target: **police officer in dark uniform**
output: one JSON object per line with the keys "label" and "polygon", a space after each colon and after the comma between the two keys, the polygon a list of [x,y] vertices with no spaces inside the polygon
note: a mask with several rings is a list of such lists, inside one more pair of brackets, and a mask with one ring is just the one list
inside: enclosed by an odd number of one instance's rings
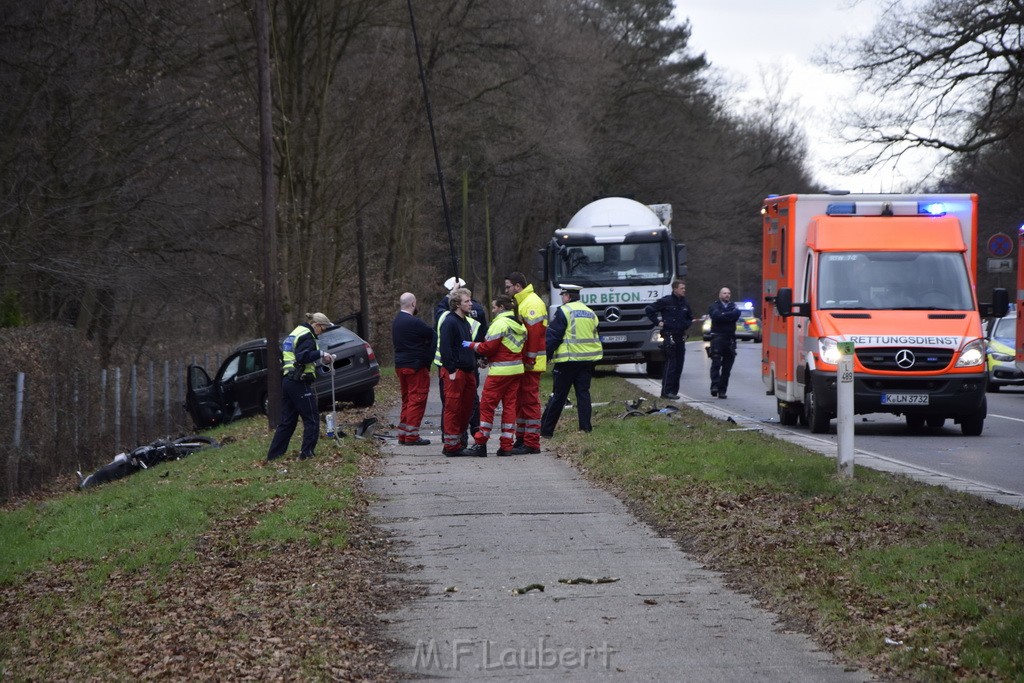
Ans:
{"label": "police officer in dark uniform", "polygon": [[662,383],[661,398],[677,400],[681,373],[684,366],[686,333],[693,321],[692,311],[685,297],[686,284],[681,280],[675,280],[672,284],[672,292],[660,298],[645,308],[645,313],[661,330],[665,360],[665,365]]}
{"label": "police officer in dark uniform", "polygon": [[731,290],[724,286],[719,293],[719,299],[709,307],[708,314],[711,321],[711,334],[710,349],[711,361],[710,376],[711,384],[710,389],[711,395],[723,399],[727,398],[727,392],[730,374],[736,355],[736,341],[735,337],[736,323],[740,315],[740,311],[731,300]]}
{"label": "police officer in dark uniform", "polygon": [[314,449],[318,441],[320,428],[317,400],[313,387],[315,376],[315,364],[319,361],[328,366],[334,362],[334,356],[319,349],[319,335],[333,325],[327,316],[320,312],[306,315],[307,321],[297,326],[282,342],[283,362],[282,369],[284,376],[282,384],[283,398],[281,418],[267,453],[267,460],[272,461],[284,455],[301,415],[304,427],[299,459],[303,460],[315,456]]}

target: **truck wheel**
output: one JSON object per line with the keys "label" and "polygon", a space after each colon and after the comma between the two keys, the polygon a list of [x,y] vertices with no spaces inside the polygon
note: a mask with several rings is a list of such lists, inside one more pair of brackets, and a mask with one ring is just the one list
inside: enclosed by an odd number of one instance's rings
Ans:
{"label": "truck wheel", "polygon": [[665,364],[664,361],[658,361],[648,360],[646,363],[646,373],[648,377],[655,379],[661,379],[664,374],[664,368]]}
{"label": "truck wheel", "polygon": [[964,417],[960,420],[961,429],[963,436],[980,436],[982,433],[985,419],[987,415],[987,398],[983,397],[981,405],[979,409],[975,414]]}
{"label": "truck wheel", "polygon": [[810,386],[810,381],[805,391],[804,404],[804,412],[808,427],[812,433],[828,433],[831,419],[828,412],[823,408]]}
{"label": "truck wheel", "polygon": [[782,401],[777,401],[777,410],[780,422],[783,426],[792,426],[796,425],[800,417],[799,410],[794,408],[783,405]]}

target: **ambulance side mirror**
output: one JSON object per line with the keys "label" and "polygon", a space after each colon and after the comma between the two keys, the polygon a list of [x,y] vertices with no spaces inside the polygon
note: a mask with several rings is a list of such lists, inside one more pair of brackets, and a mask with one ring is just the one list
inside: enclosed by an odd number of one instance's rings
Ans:
{"label": "ambulance side mirror", "polygon": [[775,308],[778,314],[783,317],[787,317],[795,315],[804,316],[810,316],[808,303],[793,303],[793,294],[791,288],[780,288],[774,299]]}
{"label": "ambulance side mirror", "polygon": [[1008,291],[1004,288],[994,288],[992,292],[992,303],[979,303],[979,312],[982,317],[992,317],[1001,318],[1006,316],[1009,310],[1009,298]]}

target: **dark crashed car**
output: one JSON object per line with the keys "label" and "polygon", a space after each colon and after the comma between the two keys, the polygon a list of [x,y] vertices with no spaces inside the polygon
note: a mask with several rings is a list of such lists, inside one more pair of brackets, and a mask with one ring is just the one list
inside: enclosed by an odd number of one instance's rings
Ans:
{"label": "dark crashed car", "polygon": [[[187,370],[187,390],[185,407],[197,428],[208,428],[267,410],[267,339],[256,339],[242,344],[223,362],[212,380],[204,368],[196,365],[190,365]],[[359,407],[371,407],[375,400],[375,387],[380,381],[379,367],[371,346],[356,334],[345,327],[334,326],[320,335],[320,348],[334,355],[334,396],[337,401],[350,402]],[[331,405],[332,383],[330,367],[317,363],[314,387],[320,409],[329,409]]]}

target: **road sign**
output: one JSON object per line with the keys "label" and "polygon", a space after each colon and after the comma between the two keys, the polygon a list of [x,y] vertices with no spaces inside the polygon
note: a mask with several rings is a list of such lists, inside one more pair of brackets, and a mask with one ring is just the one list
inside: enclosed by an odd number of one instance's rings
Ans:
{"label": "road sign", "polygon": [[1013,273],[1013,259],[1005,258],[998,259],[994,258],[987,259],[988,265],[987,269],[989,273]]}
{"label": "road sign", "polygon": [[989,251],[992,256],[1000,259],[1009,256],[1013,249],[1013,241],[1010,236],[1004,233],[996,233],[989,238],[988,243],[988,247]]}

